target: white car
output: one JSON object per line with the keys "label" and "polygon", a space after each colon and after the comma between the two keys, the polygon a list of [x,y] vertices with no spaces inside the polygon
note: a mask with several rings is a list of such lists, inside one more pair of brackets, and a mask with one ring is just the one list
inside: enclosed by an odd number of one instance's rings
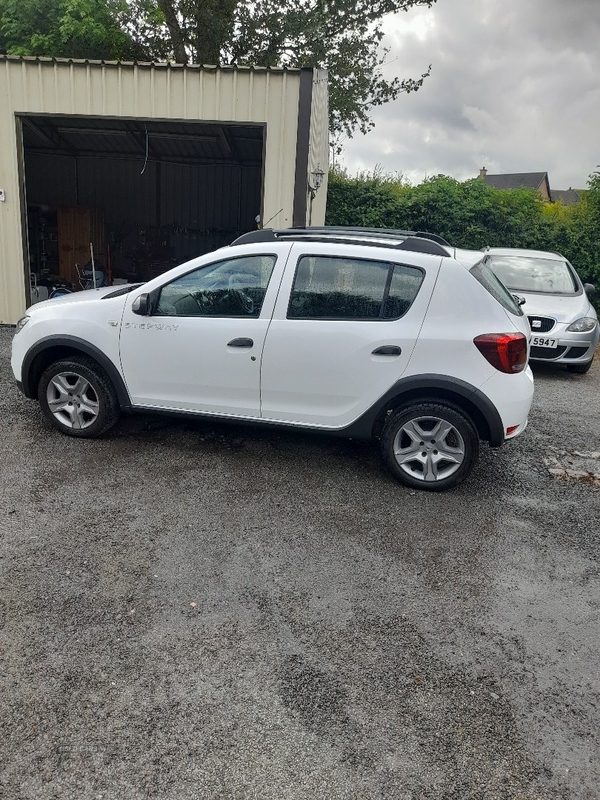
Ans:
{"label": "white car", "polygon": [[433,236],[397,232],[310,228],[256,231],[242,236],[232,245],[190,261],[142,285],[84,291],[34,305],[18,323],[13,343],[12,366],[17,383],[27,397],[37,399],[50,422],[61,432],[78,437],[97,437],[114,425],[122,411],[154,411],[293,427],[380,441],[383,457],[394,476],[409,486],[431,490],[449,489],[464,480],[476,462],[480,439],[496,448],[525,430],[533,393],[533,376],[527,365],[529,325],[516,301],[483,263],[469,267],[453,258],[450,249]]}
{"label": "white car", "polygon": [[558,253],[521,249],[487,248],[485,262],[495,273],[510,291],[518,295],[531,325],[531,337],[530,359],[534,361],[543,361],[566,365],[570,372],[585,373],[590,369],[600,335],[597,314],[589,299],[595,288],[590,284],[583,285],[575,270],[565,258]]}

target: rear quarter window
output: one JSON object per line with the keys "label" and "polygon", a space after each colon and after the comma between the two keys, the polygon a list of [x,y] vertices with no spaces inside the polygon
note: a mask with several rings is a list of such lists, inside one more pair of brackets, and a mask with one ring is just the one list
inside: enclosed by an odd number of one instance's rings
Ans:
{"label": "rear quarter window", "polygon": [[523,312],[513,296],[485,262],[481,261],[471,268],[470,273],[503,307],[511,313],[517,316],[523,316]]}

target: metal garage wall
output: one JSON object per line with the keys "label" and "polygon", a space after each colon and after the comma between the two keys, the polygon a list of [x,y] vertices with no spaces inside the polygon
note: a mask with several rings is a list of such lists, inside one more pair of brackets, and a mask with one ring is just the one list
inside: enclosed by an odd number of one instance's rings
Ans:
{"label": "metal garage wall", "polygon": [[102,210],[105,223],[113,229],[109,242],[112,248],[113,266],[119,272],[127,271],[127,255],[134,247],[134,232],[149,227],[160,227],[170,241],[174,261],[179,263],[229,243],[238,235],[253,228],[261,207],[261,167],[217,164],[198,166],[149,161],[142,172],[143,158],[71,157],[25,153],[25,165],[28,205],[46,205],[55,208],[79,206]]}
{"label": "metal garage wall", "polygon": [[318,168],[324,172],[323,184],[315,196],[312,207],[312,216],[313,224],[319,225],[324,223],[326,206],[327,192],[329,147],[328,134],[329,123],[328,114],[328,85],[327,72],[323,70],[313,70],[312,102],[310,128],[308,170],[309,175]]}
{"label": "metal garage wall", "polygon": [[[199,166],[149,162],[140,175],[140,160],[97,158],[81,156],[77,159],[63,156],[29,154],[25,157],[28,204],[48,204],[55,207],[83,206],[102,209],[107,223],[113,226],[123,222],[147,225],[175,225],[198,229],[218,228],[239,231],[252,229],[255,217],[260,213],[260,196],[254,188],[260,184],[260,167],[221,165]],[[136,203],[130,203],[133,195]]]}
{"label": "metal garage wall", "polygon": [[25,169],[27,177],[27,204],[36,204],[49,203],[55,206],[73,206],[77,204],[77,169],[75,159],[71,157],[30,154],[25,157]]}
{"label": "metal garage wall", "polygon": [[[156,224],[157,205],[156,196],[156,173],[157,165],[153,162],[148,162],[144,174],[140,175],[141,167],[139,162],[122,159],[114,159],[86,157],[78,157],[77,188],[79,206],[103,209],[105,221],[109,224],[116,224],[122,221],[130,222],[141,221],[148,225]],[[131,204],[132,186],[135,192],[135,204]]]}
{"label": "metal garage wall", "polygon": [[15,114],[56,114],[140,118],[266,123],[262,218],[280,227],[291,225],[292,217],[300,71],[278,69],[187,67],[175,65],[144,65],[82,62],[0,56],[0,187],[6,191],[6,202],[0,204],[0,323],[14,323],[25,307],[25,287],[23,275],[24,254],[20,197],[20,137],[16,135],[19,124]]}

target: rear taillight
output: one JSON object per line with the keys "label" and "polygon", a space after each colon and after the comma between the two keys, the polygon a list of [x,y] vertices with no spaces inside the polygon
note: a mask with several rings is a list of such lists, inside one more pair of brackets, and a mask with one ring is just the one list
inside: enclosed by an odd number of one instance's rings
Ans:
{"label": "rear taillight", "polygon": [[491,365],[500,371],[511,374],[523,371],[527,365],[527,337],[521,333],[500,333],[498,334],[486,334],[478,336],[474,339],[474,344]]}

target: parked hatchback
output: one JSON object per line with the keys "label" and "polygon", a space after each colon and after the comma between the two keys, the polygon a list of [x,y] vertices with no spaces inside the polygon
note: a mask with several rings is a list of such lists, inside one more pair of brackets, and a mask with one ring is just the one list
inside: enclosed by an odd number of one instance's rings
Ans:
{"label": "parked hatchback", "polygon": [[464,265],[437,237],[407,232],[310,229],[262,230],[241,236],[233,245],[195,259],[141,285],[83,291],[33,306],[19,322],[13,342],[12,369],[25,396],[37,399],[50,422],[64,434],[81,437],[97,437],[114,425],[122,411],[151,411],[282,426],[379,441],[384,461],[399,481],[416,488],[442,491],[465,480],[476,462],[480,439],[495,448],[524,431],[533,393],[533,377],[527,365],[529,326],[517,303],[486,264]]}
{"label": "parked hatchback", "polygon": [[531,327],[530,360],[565,364],[570,371],[584,374],[590,369],[600,334],[596,311],[589,300],[595,286],[589,284],[583,285],[575,270],[565,258],[558,253],[518,249],[488,248],[485,262],[509,289],[520,297]]}

